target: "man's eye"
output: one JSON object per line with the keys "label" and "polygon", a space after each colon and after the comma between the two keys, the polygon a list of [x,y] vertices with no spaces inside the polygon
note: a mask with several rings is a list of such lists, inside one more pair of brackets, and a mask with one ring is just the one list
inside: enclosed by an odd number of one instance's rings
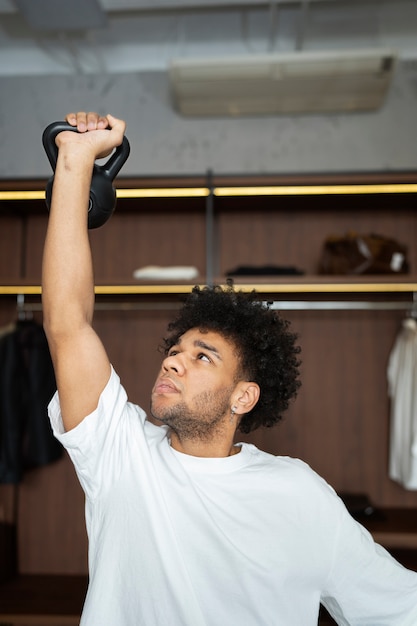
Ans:
{"label": "man's eye", "polygon": [[200,353],[197,358],[200,360],[204,360],[205,361],[210,362],[210,358],[205,354],[204,353]]}
{"label": "man's eye", "polygon": [[169,357],[174,356],[178,354],[178,350],[170,350],[168,353],[168,355]]}

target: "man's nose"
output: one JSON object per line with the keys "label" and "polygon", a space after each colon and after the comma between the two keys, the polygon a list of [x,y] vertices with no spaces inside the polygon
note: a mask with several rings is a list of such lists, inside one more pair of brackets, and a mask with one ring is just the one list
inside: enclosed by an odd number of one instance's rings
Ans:
{"label": "man's nose", "polygon": [[185,368],[185,362],[184,357],[179,352],[174,355],[169,355],[164,359],[163,363],[163,367],[165,371],[173,371],[180,375],[184,374]]}

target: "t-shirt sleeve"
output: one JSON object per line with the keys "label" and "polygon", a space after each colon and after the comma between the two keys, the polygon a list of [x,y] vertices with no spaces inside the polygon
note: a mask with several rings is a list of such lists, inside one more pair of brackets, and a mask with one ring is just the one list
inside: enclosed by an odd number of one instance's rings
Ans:
{"label": "t-shirt sleeve", "polygon": [[371,626],[417,626],[417,573],[408,570],[399,563],[381,546],[374,541],[372,536],[364,527],[354,520],[344,507],[343,503],[339,501],[339,512],[338,535],[334,550],[333,566],[327,580],[326,588],[321,601],[340,626],[373,624]]}
{"label": "t-shirt sleeve", "polygon": [[128,448],[128,443],[132,436],[139,440],[144,440],[143,432],[146,415],[141,408],[128,402],[126,392],[113,368],[112,367],[110,378],[99,399],[97,408],[83,419],[76,427],[69,431],[65,432],[59,402],[59,396],[56,392],[49,405],[48,411],[54,435],[66,449],[75,467],[80,482],[87,496],[92,500],[97,497],[99,491],[107,488],[110,483],[116,480],[124,461],[123,451]]}

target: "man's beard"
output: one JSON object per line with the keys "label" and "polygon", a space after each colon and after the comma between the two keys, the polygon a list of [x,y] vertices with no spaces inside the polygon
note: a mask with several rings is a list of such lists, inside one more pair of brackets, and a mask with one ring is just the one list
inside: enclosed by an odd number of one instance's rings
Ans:
{"label": "man's beard", "polygon": [[210,439],[213,433],[222,431],[222,425],[230,414],[230,396],[234,387],[230,387],[217,392],[205,391],[193,397],[193,408],[188,407],[184,402],[165,408],[155,410],[152,402],[150,411],[152,416],[163,423],[169,426],[177,435],[181,439],[204,441]]}

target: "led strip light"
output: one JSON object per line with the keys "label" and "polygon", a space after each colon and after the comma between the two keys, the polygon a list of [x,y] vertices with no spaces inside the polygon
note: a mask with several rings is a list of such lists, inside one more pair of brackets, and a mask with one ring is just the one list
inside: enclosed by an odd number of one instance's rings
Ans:
{"label": "led strip light", "polygon": [[[417,184],[411,183],[399,183],[397,184],[370,184],[322,185],[242,186],[215,187],[212,192],[214,196],[222,197],[243,196],[326,195],[349,195],[376,194],[417,193]],[[116,191],[118,198],[149,198],[206,197],[210,196],[210,189],[206,187],[173,187],[171,188],[121,188]],[[0,201],[15,200],[30,200],[45,199],[45,190],[22,190],[20,191],[0,191]]]}

